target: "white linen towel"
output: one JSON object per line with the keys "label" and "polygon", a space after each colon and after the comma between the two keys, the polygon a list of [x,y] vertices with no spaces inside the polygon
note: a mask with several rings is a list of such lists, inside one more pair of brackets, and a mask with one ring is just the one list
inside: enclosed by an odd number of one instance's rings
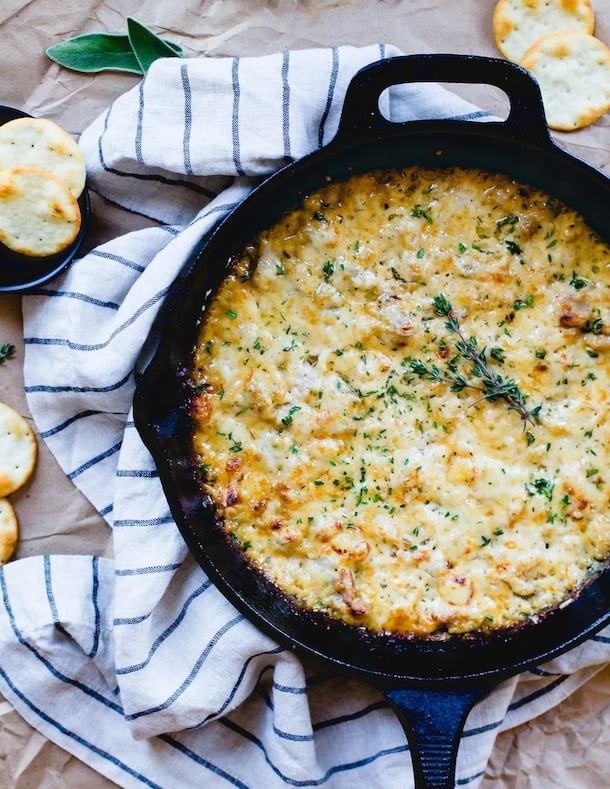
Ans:
{"label": "white linen towel", "polygon": [[[289,51],[259,58],[171,59],[157,61],[138,85],[117,99],[82,135],[91,188],[115,204],[155,219],[159,225],[117,238],[80,257],[58,280],[23,298],[26,394],[38,430],[68,476],[99,510],[112,530],[113,558],[49,555],[11,562],[0,571],[0,690],[34,727],[122,787],[334,787],[370,785],[381,789],[413,785],[410,758],[403,730],[382,694],[362,681],[340,676],[280,648],[233,609],[192,560],[170,515],[153,462],[134,427],[130,408],[136,380],[150,358],[164,297],[197,242],[248,193],[253,181],[333,139],[345,89],[355,70],[372,61],[402,53],[391,46]],[[610,658],[610,629],[558,659],[506,681],[469,715],[458,759],[457,778],[460,785],[478,786],[497,733],[550,709],[594,674]],[[437,86],[410,85],[391,92],[385,108],[392,118],[461,117],[484,120],[484,113]]]}

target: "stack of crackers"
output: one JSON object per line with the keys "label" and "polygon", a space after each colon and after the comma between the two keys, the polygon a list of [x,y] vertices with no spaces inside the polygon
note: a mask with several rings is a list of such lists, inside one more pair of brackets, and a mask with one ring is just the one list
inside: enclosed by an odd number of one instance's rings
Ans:
{"label": "stack of crackers", "polygon": [[[82,221],[78,199],[85,188],[86,170],[84,156],[73,137],[52,121],[40,118],[22,117],[10,121],[0,127],[0,242],[14,252],[32,258],[52,256],[68,248],[78,236]],[[5,403],[0,403],[0,566],[13,556],[18,537],[18,523],[15,509],[7,497],[22,488],[32,475],[37,461],[37,445],[34,433],[26,419]]]}
{"label": "stack of crackers", "polygon": [[532,73],[539,82],[549,127],[561,131],[572,131],[592,124],[610,110],[610,49],[600,40],[594,36],[595,12],[589,0],[499,0],[494,10],[493,21],[493,34],[498,49],[507,59],[520,65]]}
{"label": "stack of crackers", "polygon": [[18,522],[14,508],[7,497],[24,486],[33,473],[37,458],[37,443],[31,427],[24,417],[8,405],[0,402],[0,566],[10,559],[15,549],[18,537]]}
{"label": "stack of crackers", "polygon": [[12,120],[0,127],[0,242],[13,251],[31,257],[45,257],[59,253],[68,248],[77,237],[82,221],[78,199],[85,187],[86,175],[85,161],[82,152],[70,134],[49,119],[24,117]]}

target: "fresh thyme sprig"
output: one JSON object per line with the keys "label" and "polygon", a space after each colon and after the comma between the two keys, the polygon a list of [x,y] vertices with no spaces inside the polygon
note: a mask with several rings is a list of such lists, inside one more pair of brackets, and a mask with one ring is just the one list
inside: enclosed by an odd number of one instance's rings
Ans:
{"label": "fresh thyme sprig", "polygon": [[[420,360],[411,360],[409,369],[418,375],[432,381],[450,384],[451,391],[459,392],[466,388],[472,388],[483,392],[483,399],[492,402],[502,398],[511,410],[516,411],[525,422],[536,425],[541,406],[528,409],[526,403],[528,396],[522,392],[514,379],[506,378],[488,366],[486,346],[480,347],[475,337],[465,337],[451,304],[443,294],[432,299],[436,315],[446,318],[445,328],[458,337],[455,346],[457,353],[447,364],[447,372],[443,373],[438,366],[426,364]],[[470,373],[476,381],[468,378],[457,370],[460,359],[464,359],[472,363]],[[505,358],[500,348],[493,348],[489,355],[501,364]]]}
{"label": "fresh thyme sprig", "polygon": [[12,358],[15,353],[15,346],[9,343],[5,343],[0,346],[0,365],[4,364],[5,361]]}

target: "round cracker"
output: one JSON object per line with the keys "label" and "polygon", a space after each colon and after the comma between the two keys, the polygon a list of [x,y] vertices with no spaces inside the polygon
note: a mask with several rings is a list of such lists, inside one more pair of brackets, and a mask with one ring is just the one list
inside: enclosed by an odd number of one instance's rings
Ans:
{"label": "round cracker", "polygon": [[554,33],[571,31],[592,34],[595,26],[595,15],[590,0],[499,0],[493,12],[492,29],[496,45],[501,53],[512,62],[519,63],[527,50],[541,37]]}
{"label": "round cracker", "polygon": [[0,402],[0,497],[5,497],[23,486],[33,473],[37,457],[37,446],[35,436],[28,422],[20,414],[7,404]]}
{"label": "round cracker", "polygon": [[29,256],[42,257],[55,254],[65,249],[75,240],[81,225],[81,214],[78,202],[66,185],[48,171],[32,167],[17,167],[0,171],[0,241],[13,251]]}
{"label": "round cracker", "polygon": [[0,127],[0,170],[20,166],[38,167],[49,171],[65,183],[77,199],[84,189],[86,174],[85,158],[77,143],[69,133],[52,121],[42,118],[23,117],[12,120]]}
{"label": "round cracker", "polygon": [[548,126],[556,130],[570,131],[591,125],[610,109],[610,49],[594,36],[574,32],[552,34],[539,39],[526,53],[521,62],[522,66],[530,71],[538,80],[542,94]]}
{"label": "round cracker", "polygon": [[17,543],[18,535],[18,520],[14,509],[10,502],[5,498],[0,498],[0,565],[4,564],[10,559],[14,552]]}

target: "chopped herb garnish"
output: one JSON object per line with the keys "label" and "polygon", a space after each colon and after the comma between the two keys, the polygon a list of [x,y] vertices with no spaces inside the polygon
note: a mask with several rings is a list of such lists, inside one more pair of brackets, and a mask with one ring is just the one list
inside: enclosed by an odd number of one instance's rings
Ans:
{"label": "chopped herb garnish", "polygon": [[427,222],[431,224],[433,220],[429,212],[418,203],[411,211],[411,216],[418,218],[424,218]]}
{"label": "chopped herb garnish", "polygon": [[301,410],[301,406],[292,406],[289,410],[287,415],[281,419],[282,424],[288,426],[292,424],[293,420],[293,415],[300,410]]}
{"label": "chopped herb garnish", "polygon": [[229,447],[229,451],[235,453],[242,452],[243,448],[242,442],[238,441],[234,439],[231,433],[226,437],[232,442]]}
{"label": "chopped herb garnish", "polygon": [[519,217],[515,215],[507,215],[496,221],[496,224],[498,228],[502,227],[507,225],[512,226],[516,225],[519,221]]}
{"label": "chopped herb garnish", "polygon": [[513,254],[517,255],[521,254],[521,248],[515,241],[508,239],[505,240],[505,244],[509,251]]}
{"label": "chopped herb garnish", "polygon": [[527,483],[525,485],[526,490],[530,496],[537,494],[542,495],[550,502],[552,498],[555,487],[551,480],[544,478],[536,478],[531,484]]}
{"label": "chopped herb garnish", "polygon": [[10,359],[14,357],[15,353],[15,346],[10,343],[5,343],[0,346],[0,365],[4,364],[5,361]]}
{"label": "chopped herb garnish", "polygon": [[532,307],[534,302],[533,294],[529,294],[523,299],[518,299],[514,301],[513,306],[514,310],[518,311],[519,310]]}
{"label": "chopped herb garnish", "polygon": [[577,276],[576,272],[572,272],[572,275],[569,284],[577,290],[579,290],[587,286],[587,280]]}
{"label": "chopped herb garnish", "polygon": [[591,333],[595,335],[601,334],[603,330],[603,322],[600,317],[596,317],[586,321],[581,330],[584,333]]}
{"label": "chopped herb garnish", "polygon": [[324,280],[327,282],[329,281],[335,270],[335,265],[329,260],[324,263],[322,268],[324,276]]}

